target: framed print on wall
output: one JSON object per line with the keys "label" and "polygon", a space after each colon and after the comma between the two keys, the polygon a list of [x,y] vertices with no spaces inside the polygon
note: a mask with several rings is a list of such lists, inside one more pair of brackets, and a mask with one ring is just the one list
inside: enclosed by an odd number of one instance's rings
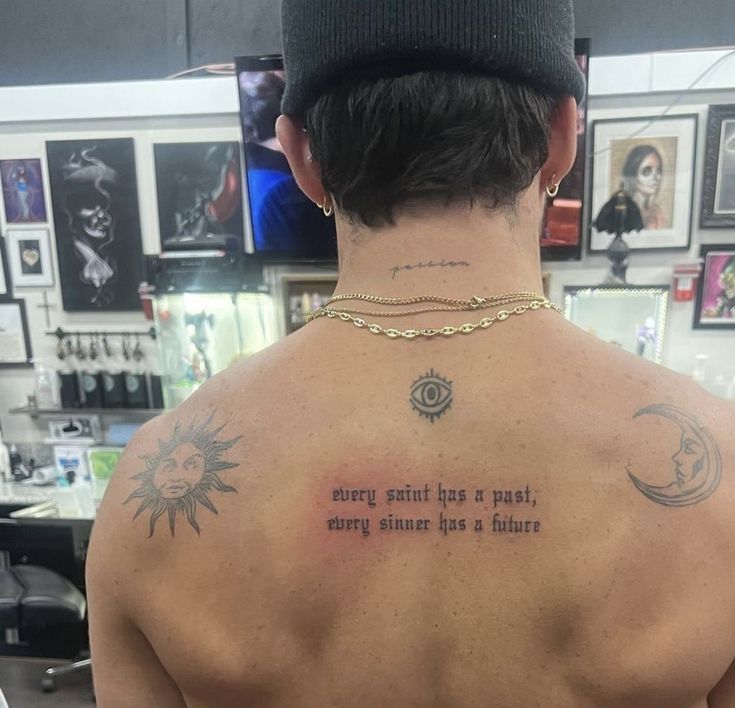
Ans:
{"label": "framed print on wall", "polygon": [[244,223],[240,155],[240,145],[236,142],[209,142],[205,143],[161,143],[154,146],[160,234],[162,250],[212,249],[229,248],[234,243],[236,250],[244,250]]}
{"label": "framed print on wall", "polygon": [[[593,128],[594,157],[592,175],[592,223],[601,209],[622,186],[641,209],[644,225],[644,230],[625,235],[631,250],[688,249],[691,241],[694,175],[695,171],[698,115],[672,115],[595,121]],[[598,232],[592,225],[590,231],[590,252],[606,251],[612,239],[610,234]]]}
{"label": "framed print on wall", "polygon": [[7,224],[43,223],[47,222],[47,213],[44,192],[42,167],[40,159],[0,160],[0,180],[2,188],[6,220]]}
{"label": "framed print on wall", "polygon": [[132,138],[97,139],[92,138],[64,141],[50,141],[46,143],[60,281],[64,310],[68,312],[123,311],[140,310],[138,287],[143,278],[144,268],[134,142]]}
{"label": "framed print on wall", "polygon": [[4,240],[0,235],[0,297],[6,295],[8,291],[9,283],[6,254],[4,246]]}
{"label": "framed print on wall", "polygon": [[701,256],[704,261],[704,268],[698,284],[698,290],[695,309],[694,329],[735,329],[735,244],[728,245],[707,245],[701,247]]}
{"label": "framed print on wall", "polygon": [[10,230],[7,237],[8,245],[8,258],[14,286],[18,288],[27,287],[50,287],[54,285],[53,268],[50,245],[50,238],[48,230],[41,229],[37,230]]}
{"label": "framed print on wall", "polygon": [[[561,184],[557,196],[549,200],[546,210],[541,238],[541,252],[543,261],[556,261],[581,260],[582,255],[584,198],[585,194],[587,158],[587,95],[578,107],[577,124],[577,156],[571,171]],[[575,54],[577,63],[589,82],[590,39],[577,39],[575,43]]]}
{"label": "framed print on wall", "polygon": [[0,299],[0,368],[19,367],[31,366],[32,354],[24,300]]}
{"label": "framed print on wall", "polygon": [[700,223],[701,228],[735,228],[735,105],[710,106],[708,122],[702,204]]}

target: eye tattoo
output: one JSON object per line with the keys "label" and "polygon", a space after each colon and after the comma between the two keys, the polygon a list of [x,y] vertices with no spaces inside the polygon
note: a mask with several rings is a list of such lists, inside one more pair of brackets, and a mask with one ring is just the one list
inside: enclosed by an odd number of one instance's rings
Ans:
{"label": "eye tattoo", "polygon": [[432,370],[413,383],[410,392],[410,402],[413,409],[423,417],[427,418],[433,423],[443,415],[452,405],[453,397],[452,382],[440,376]]}
{"label": "eye tattoo", "polygon": [[208,495],[213,491],[228,493],[236,492],[235,488],[224,483],[217,473],[237,467],[237,463],[222,459],[222,455],[240,441],[241,436],[227,440],[216,440],[225,425],[211,429],[213,415],[199,423],[193,421],[187,427],[177,423],[170,441],[159,440],[159,450],[154,454],[144,456],[145,470],[130,478],[139,481],[139,487],[125,500],[124,505],[135,499],[142,500],[132,520],[136,519],[145,511],[150,512],[149,525],[149,537],[153,536],[158,519],[167,512],[171,536],[175,535],[176,516],[182,514],[198,535],[201,531],[196,518],[197,506],[200,504],[213,513],[219,513]]}

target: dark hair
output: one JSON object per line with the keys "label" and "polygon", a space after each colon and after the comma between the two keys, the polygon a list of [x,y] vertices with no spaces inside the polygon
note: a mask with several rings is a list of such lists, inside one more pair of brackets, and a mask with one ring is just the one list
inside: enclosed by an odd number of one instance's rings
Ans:
{"label": "dark hair", "polygon": [[638,145],[630,152],[626,158],[623,169],[623,177],[629,178],[633,178],[637,177],[640,167],[643,162],[649,155],[654,154],[659,160],[663,167],[663,159],[659,151],[651,145]]}
{"label": "dark hair", "polygon": [[243,133],[245,142],[260,142],[276,137],[276,123],[281,112],[280,108],[285,89],[285,79],[273,72],[264,72],[252,77],[244,75],[240,79],[240,88],[243,98],[241,102],[242,108]]}
{"label": "dark hair", "polygon": [[451,72],[420,72],[405,76],[344,82],[322,98],[307,112],[306,123],[313,155],[320,167],[323,184],[341,211],[350,219],[372,227],[394,222],[396,209],[429,204],[478,203],[491,210],[513,208],[521,192],[529,187],[548,157],[549,124],[556,100],[529,87],[495,78]]}

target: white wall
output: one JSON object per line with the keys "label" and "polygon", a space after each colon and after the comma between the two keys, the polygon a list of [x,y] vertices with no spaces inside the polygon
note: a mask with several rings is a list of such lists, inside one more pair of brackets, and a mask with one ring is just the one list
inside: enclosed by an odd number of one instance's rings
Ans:
{"label": "white wall", "polygon": [[[158,225],[153,158],[153,143],[240,139],[236,82],[227,78],[72,86],[30,87],[0,89],[0,159],[45,157],[45,141],[89,137],[131,137],[135,139],[144,252],[151,254],[159,252]],[[697,113],[701,116],[695,187],[694,228],[691,253],[661,251],[655,254],[634,254],[628,277],[633,284],[671,284],[673,265],[698,258],[700,243],[735,242],[735,230],[702,231],[698,227],[707,108],[709,104],[735,103],[735,56],[727,57],[725,52],[701,52],[601,58],[591,61],[589,120],[627,116],[658,115],[713,62],[726,58],[698,84],[706,89],[687,94],[670,113]],[[713,370],[735,375],[735,333],[696,331],[692,329],[693,304],[671,304],[663,363],[682,372],[690,372],[695,354],[709,354]],[[20,441],[36,437],[27,420],[7,415],[8,408],[24,403],[34,384],[31,370],[0,370],[0,418],[8,438]],[[78,328],[137,329],[150,326],[141,314],[69,314],[62,311],[57,272],[55,285],[48,297],[58,307],[51,313],[52,327]],[[593,285],[601,282],[608,264],[604,256],[586,255],[581,263],[548,263],[546,269],[552,273],[552,297],[560,302],[565,285]],[[54,339],[45,336],[45,314],[37,307],[42,301],[42,289],[16,289],[15,296],[26,299],[34,356],[55,364]],[[148,345],[148,356],[155,359],[155,348]],[[53,221],[48,224],[54,248]],[[46,198],[50,216],[50,197],[46,183]],[[8,226],[0,220],[3,233]]]}

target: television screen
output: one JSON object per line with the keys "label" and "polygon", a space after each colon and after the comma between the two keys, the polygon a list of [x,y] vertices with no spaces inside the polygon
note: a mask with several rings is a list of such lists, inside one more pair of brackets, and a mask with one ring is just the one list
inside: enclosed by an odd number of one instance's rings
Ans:
{"label": "television screen", "polygon": [[255,253],[274,260],[337,261],[336,232],[334,218],[326,218],[321,210],[304,195],[298,186],[276,136],[276,125],[285,88],[283,65],[280,57],[241,57],[236,60],[242,124],[244,157],[250,220]]}

